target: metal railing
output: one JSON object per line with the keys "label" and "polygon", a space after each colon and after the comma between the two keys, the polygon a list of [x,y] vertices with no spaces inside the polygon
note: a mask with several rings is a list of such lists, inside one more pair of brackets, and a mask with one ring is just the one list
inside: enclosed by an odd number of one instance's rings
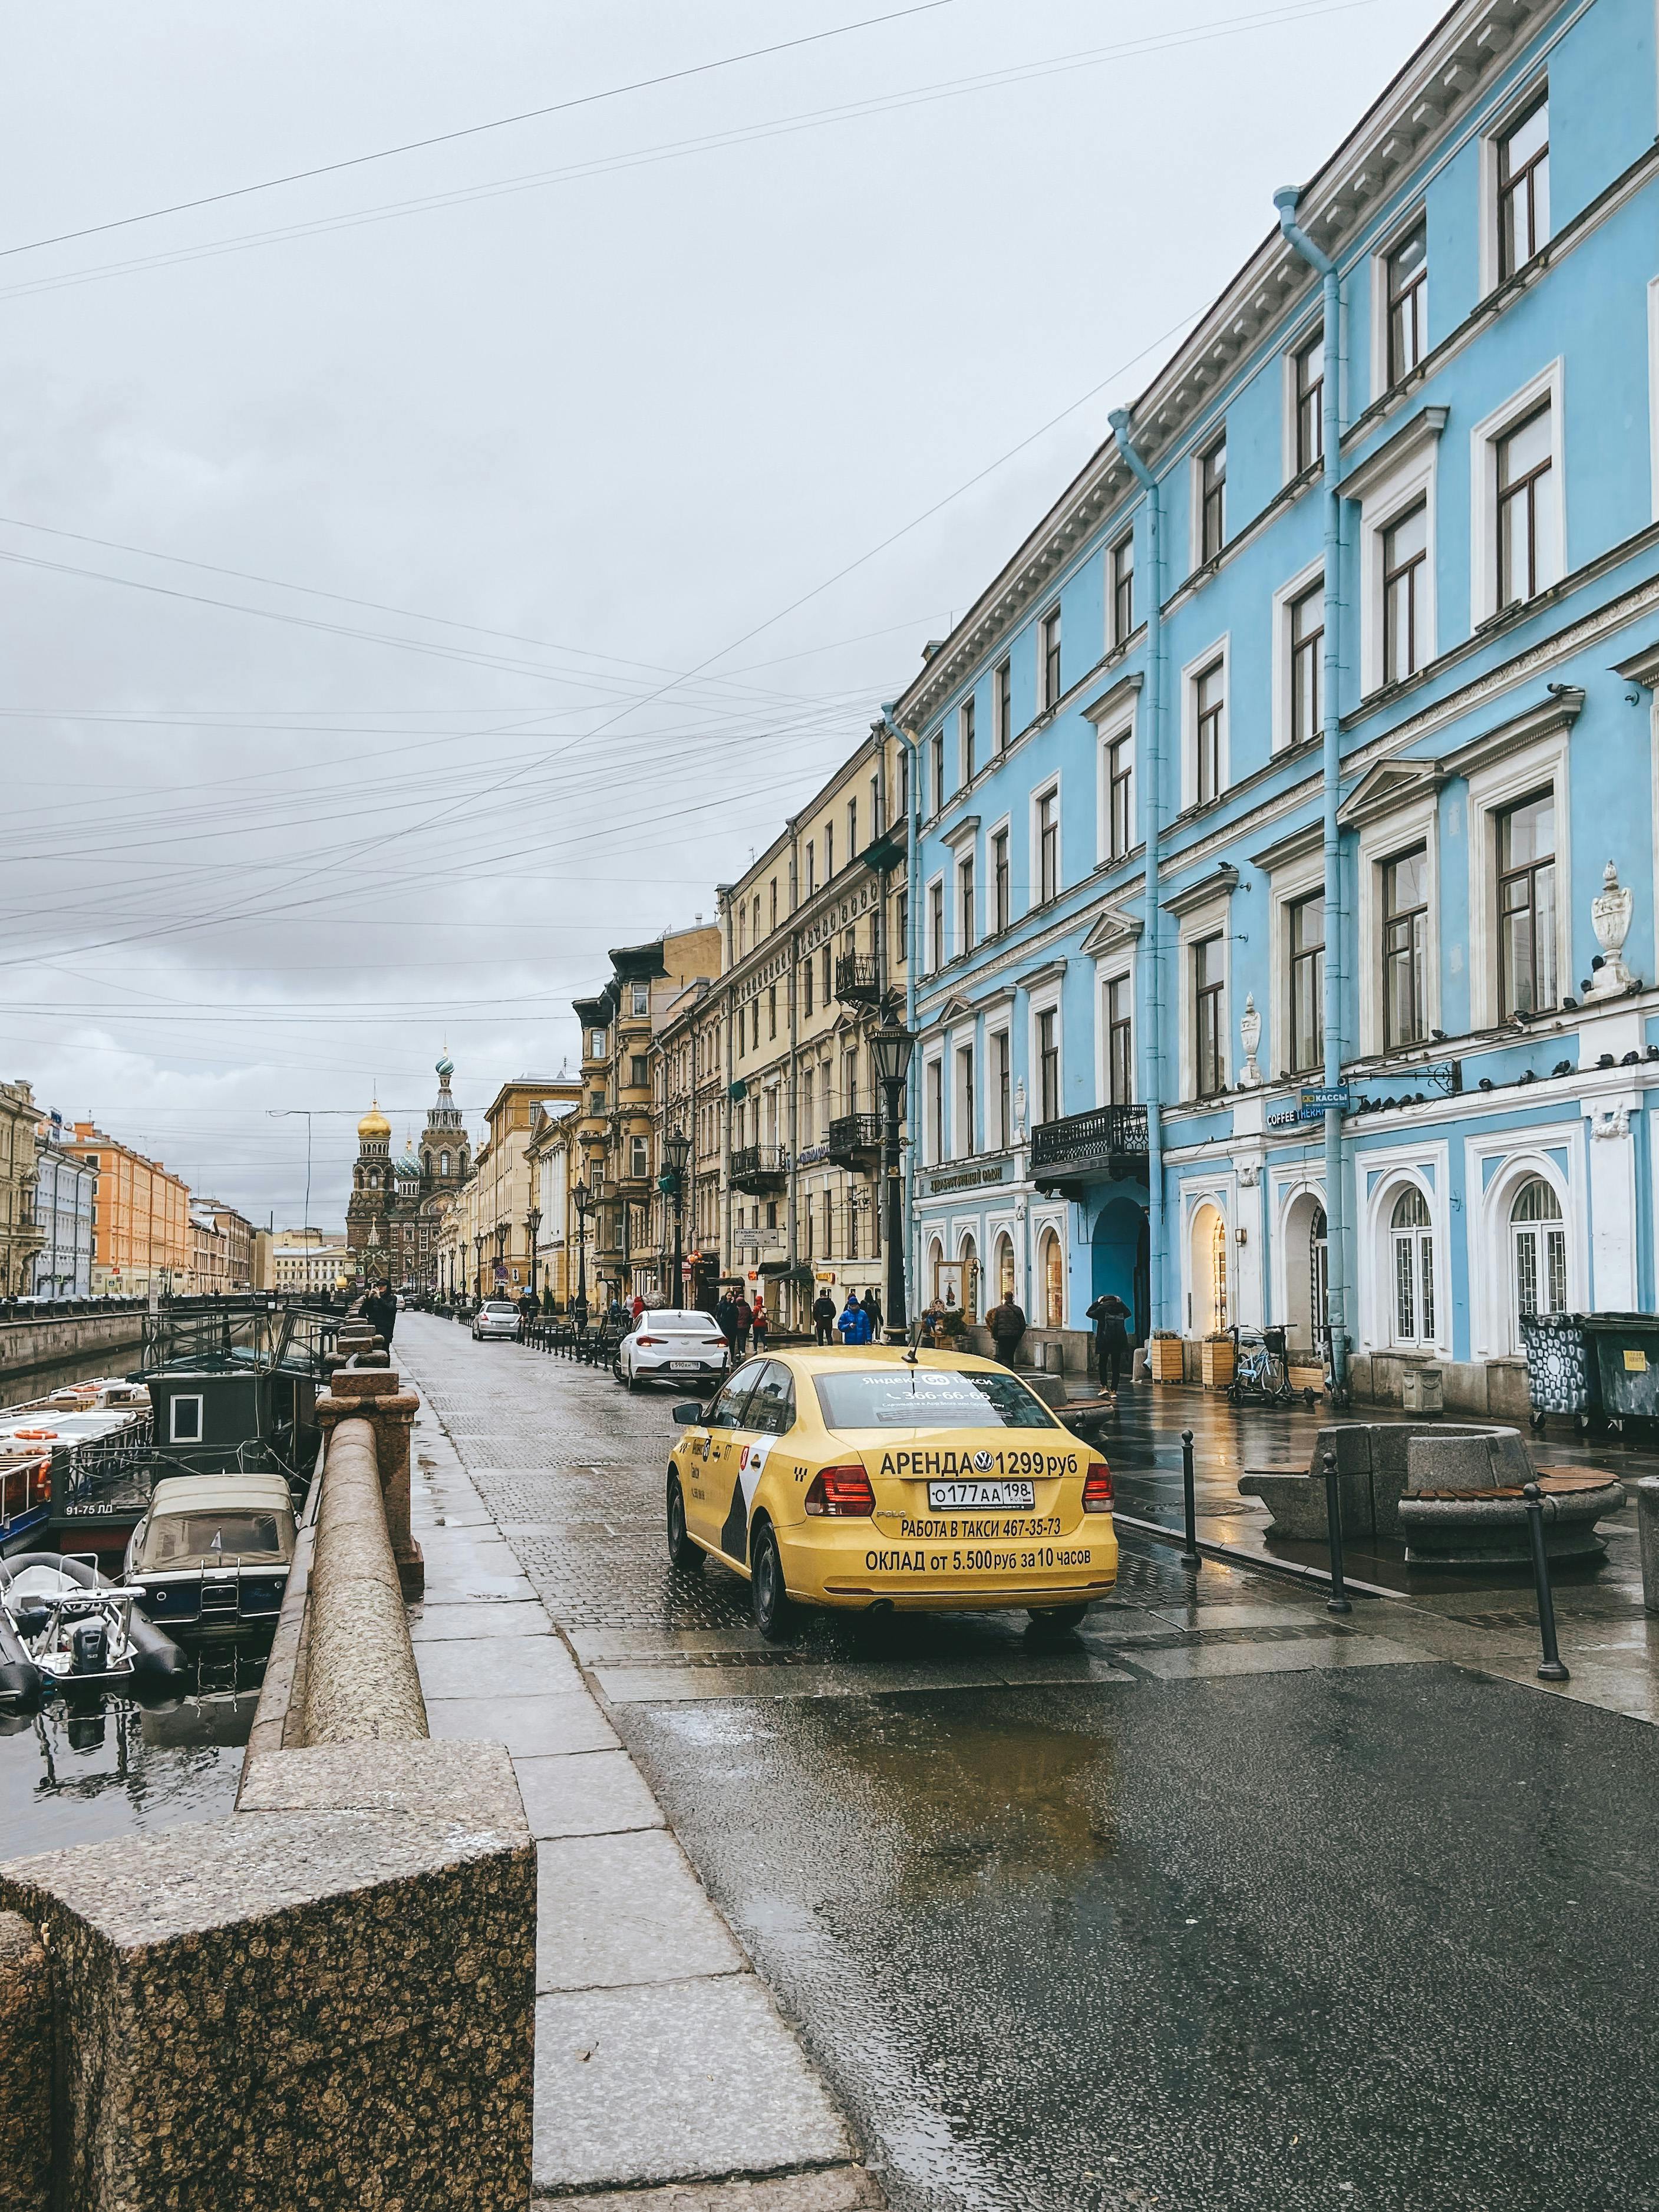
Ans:
{"label": "metal railing", "polygon": [[1148,1147],[1146,1109],[1140,1105],[1109,1105],[1036,1125],[1032,1133],[1031,1168],[1034,1179],[1079,1178],[1103,1170],[1115,1178],[1128,1178],[1145,1174]]}
{"label": "metal railing", "polygon": [[788,1155],[786,1148],[778,1146],[756,1145],[740,1148],[732,1154],[731,1181],[738,1188],[751,1191],[766,1187],[780,1188],[787,1177]]}
{"label": "metal railing", "polygon": [[828,1158],[832,1164],[847,1166],[860,1164],[879,1150],[881,1138],[879,1116],[872,1113],[854,1113],[836,1117],[830,1121],[828,1134]]}
{"label": "metal railing", "polygon": [[837,957],[835,971],[835,996],[843,1004],[877,1005],[881,995],[878,962],[873,955],[851,953]]}

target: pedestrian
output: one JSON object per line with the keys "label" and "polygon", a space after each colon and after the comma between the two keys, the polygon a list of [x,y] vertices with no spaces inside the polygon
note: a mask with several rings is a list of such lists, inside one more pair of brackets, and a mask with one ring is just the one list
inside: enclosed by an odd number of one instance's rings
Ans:
{"label": "pedestrian", "polygon": [[764,1352],[769,1323],[763,1302],[763,1293],[757,1291],[752,1304],[750,1322],[754,1351],[758,1354]]}
{"label": "pedestrian", "polygon": [[734,1322],[736,1332],[734,1356],[738,1361],[746,1356],[753,1316],[752,1309],[744,1291],[739,1287],[734,1304]]}
{"label": "pedestrian", "polygon": [[520,1321],[520,1341],[526,1340],[531,1325],[538,1319],[540,1310],[539,1304],[533,1289],[527,1285],[517,1301]]}
{"label": "pedestrian", "polygon": [[844,1345],[853,1346],[866,1344],[871,1341],[871,1326],[869,1318],[855,1292],[849,1289],[845,1304],[837,1325]]}
{"label": "pedestrian", "polygon": [[1005,1367],[1014,1368],[1018,1346],[1026,1331],[1028,1320],[1009,1288],[997,1306],[992,1309],[987,1318],[997,1358]]}
{"label": "pedestrian", "polygon": [[389,1279],[382,1279],[363,1303],[363,1314],[389,1350],[392,1341],[398,1310],[397,1300],[392,1291]]}
{"label": "pedestrian", "polygon": [[1106,1387],[1115,1404],[1130,1356],[1127,1325],[1130,1310],[1116,1294],[1108,1293],[1095,1300],[1087,1309],[1087,1316],[1094,1322],[1097,1370],[1103,1387]]}
{"label": "pedestrian", "polygon": [[646,1303],[643,1296],[636,1292],[631,1304],[631,1319],[636,1326],[646,1310]]}
{"label": "pedestrian", "polygon": [[937,1294],[923,1310],[919,1321],[922,1341],[936,1349],[942,1345],[945,1336],[944,1322],[945,1309]]}
{"label": "pedestrian", "polygon": [[870,1323],[872,1342],[880,1341],[883,1320],[882,1310],[878,1293],[874,1287],[867,1287],[863,1294],[861,1302]]}
{"label": "pedestrian", "polygon": [[811,1317],[814,1324],[815,1343],[818,1346],[831,1345],[837,1313],[828,1288],[820,1290],[811,1309]]}

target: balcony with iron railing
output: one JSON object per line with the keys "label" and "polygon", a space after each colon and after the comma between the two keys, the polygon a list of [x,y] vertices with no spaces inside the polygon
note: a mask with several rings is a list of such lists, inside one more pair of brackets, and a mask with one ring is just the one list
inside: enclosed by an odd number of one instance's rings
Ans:
{"label": "balcony with iron railing", "polygon": [[1031,1171],[1034,1182],[1046,1192],[1086,1181],[1146,1179],[1148,1147],[1146,1109],[1142,1105],[1119,1104],[1102,1107],[1038,1124],[1032,1131]]}
{"label": "balcony with iron railing", "polygon": [[878,1164],[880,1144],[880,1118],[873,1113],[856,1113],[835,1117],[829,1125],[827,1155],[830,1163],[842,1167],[870,1170]]}
{"label": "balcony with iron railing", "polygon": [[767,1195],[782,1191],[787,1186],[789,1158],[786,1149],[775,1145],[751,1145],[735,1150],[732,1156],[731,1181],[734,1188],[750,1195]]}
{"label": "balcony with iron railing", "polygon": [[836,999],[843,1005],[879,1006],[882,996],[878,960],[870,954],[846,953],[837,957],[835,971]]}

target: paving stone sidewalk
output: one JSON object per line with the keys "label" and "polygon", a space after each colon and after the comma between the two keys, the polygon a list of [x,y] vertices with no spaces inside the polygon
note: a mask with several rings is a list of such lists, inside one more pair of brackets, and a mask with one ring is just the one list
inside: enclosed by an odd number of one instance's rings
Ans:
{"label": "paving stone sidewalk", "polygon": [[[416,1428],[412,1520],[427,1562],[427,1595],[410,1620],[432,1735],[507,1742],[540,1856],[533,2183],[538,2196],[576,2209],[624,2200],[646,2212],[848,2212],[883,2201],[860,2166],[845,2123],[665,1826],[653,1796],[594,1698],[438,1419],[424,1406]],[[398,1358],[418,1383],[422,1364],[399,1332]]]}

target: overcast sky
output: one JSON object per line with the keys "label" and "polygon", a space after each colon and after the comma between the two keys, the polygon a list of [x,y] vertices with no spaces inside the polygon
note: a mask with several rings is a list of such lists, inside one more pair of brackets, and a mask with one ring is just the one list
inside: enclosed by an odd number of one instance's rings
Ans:
{"label": "overcast sky", "polygon": [[[899,0],[12,0],[0,40],[0,710],[8,755],[0,1067],[70,1119],[90,1115],[258,1219],[301,1217],[307,1124],[270,1109],[313,1109],[313,1220],[340,1224],[358,1115],[376,1091],[399,1140],[419,1129],[446,1041],[472,1121],[507,1076],[556,1073],[576,1045],[568,1000],[604,978],[605,948],[692,921],[825,775],[978,589],[1273,221],[1273,189],[1310,174],[1443,11],[1434,1],[955,0],[726,68],[700,65],[890,13]],[[562,101],[566,111],[70,240],[76,232]]]}

